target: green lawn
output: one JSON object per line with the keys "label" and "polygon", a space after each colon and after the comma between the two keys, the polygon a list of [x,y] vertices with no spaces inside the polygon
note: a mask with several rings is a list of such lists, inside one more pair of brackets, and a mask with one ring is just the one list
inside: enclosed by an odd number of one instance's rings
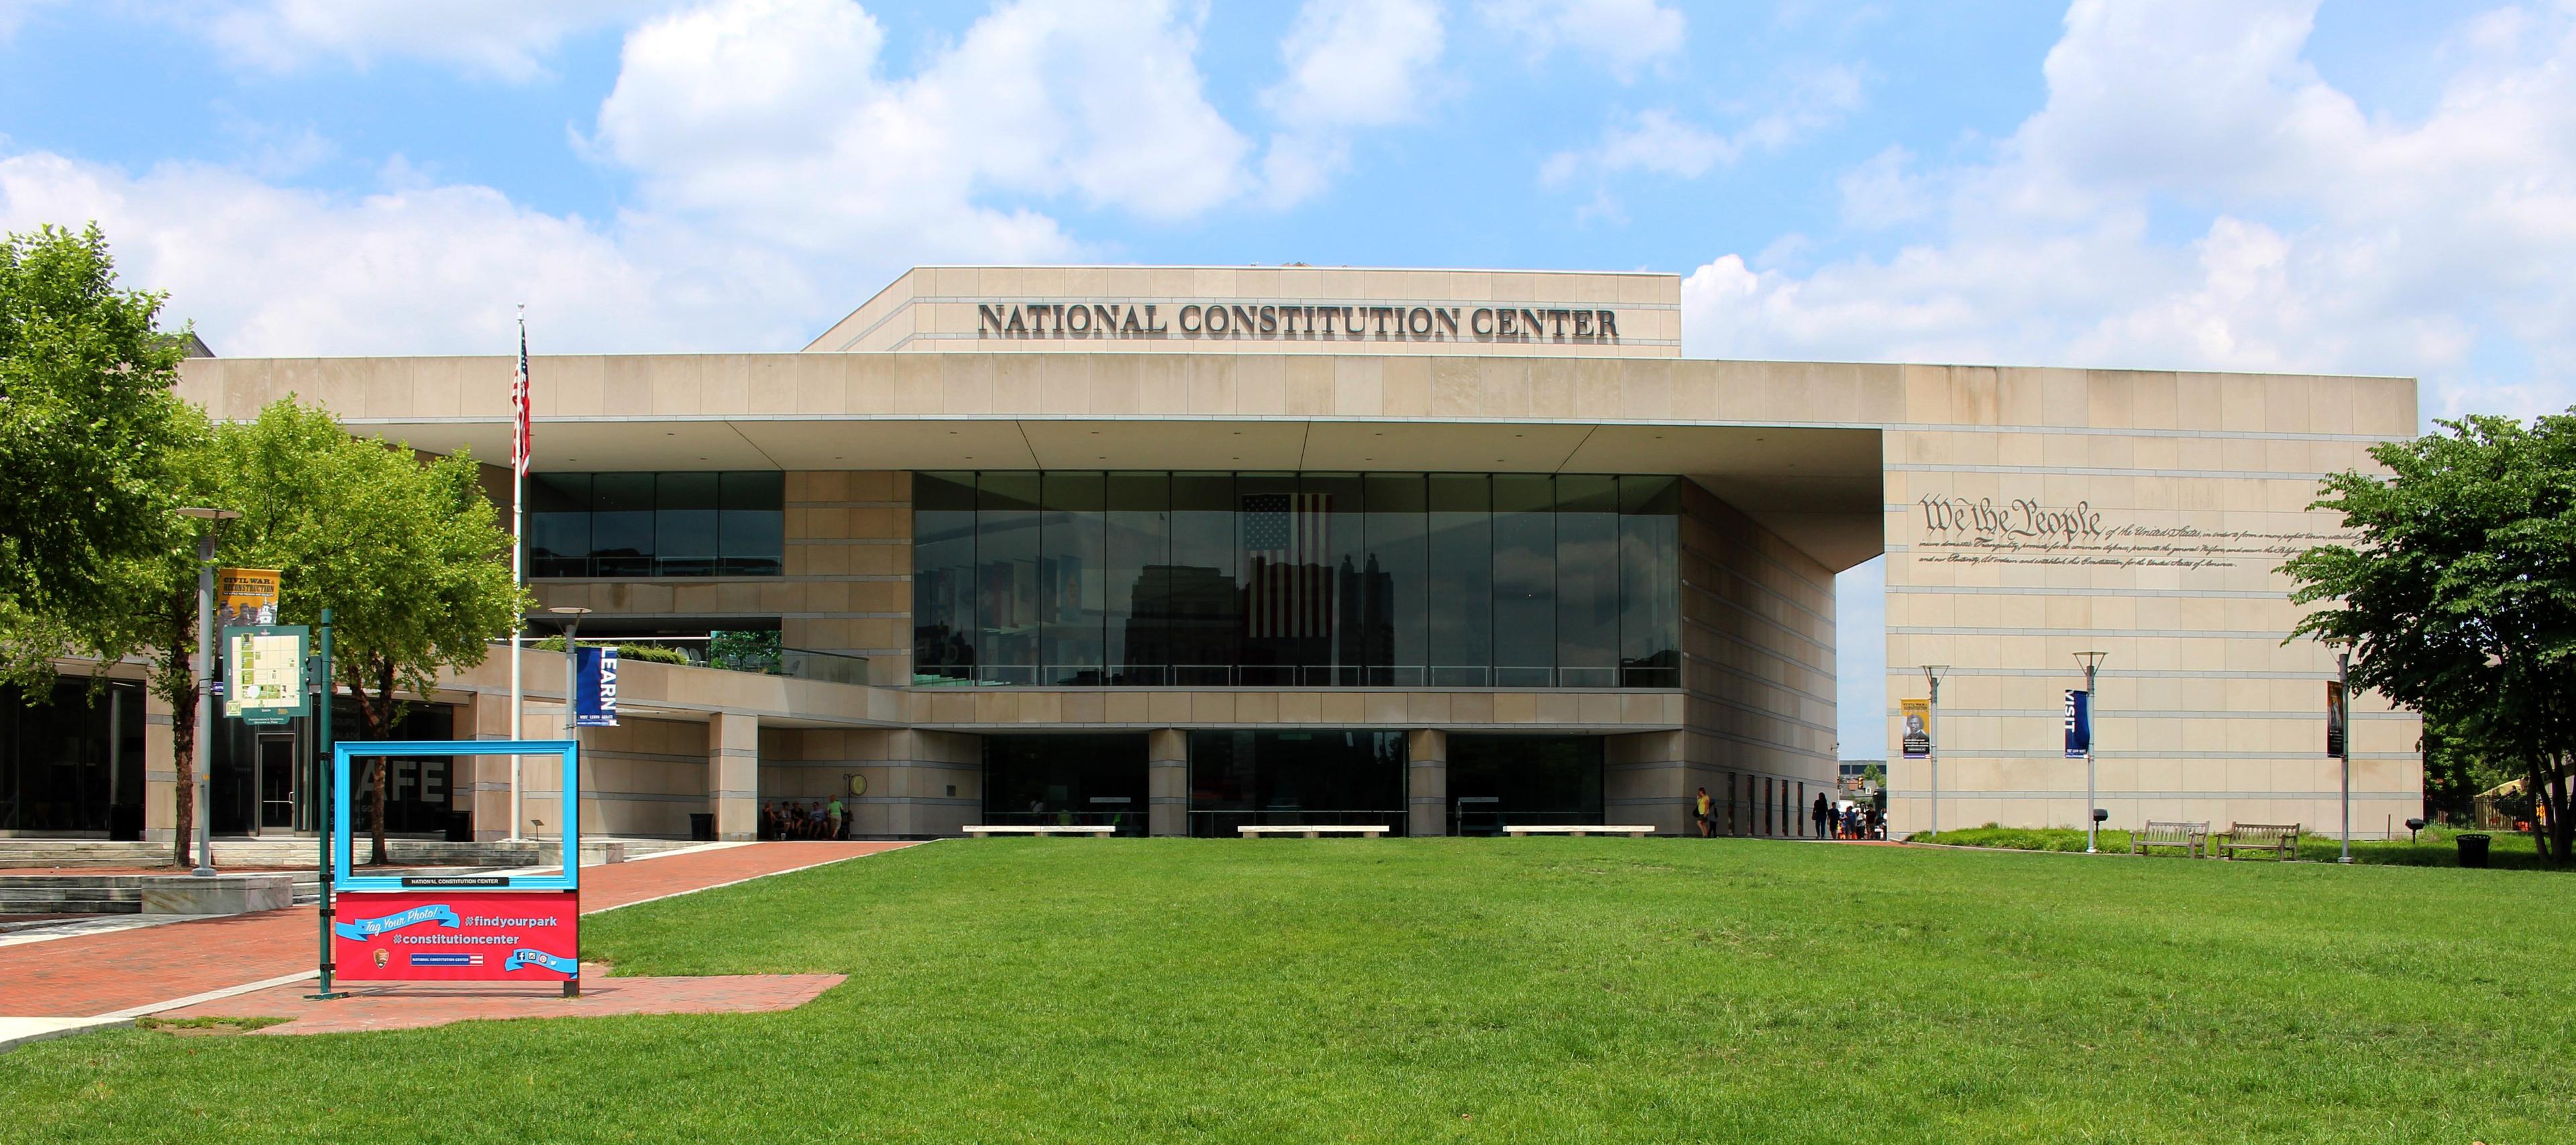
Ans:
{"label": "green lawn", "polygon": [[0,1124],[13,1140],[1176,1140],[2241,1141],[2564,1142],[2576,1120],[2576,928],[2563,878],[2533,872],[2166,861],[1744,841],[1586,839],[1230,841],[950,841],[618,912],[586,923],[584,950],[634,974],[845,971],[852,981],[792,1014],[468,1024],[406,1033],[188,1038],[137,1030],[59,1040],[0,1054]]}
{"label": "green lawn", "polygon": [[[1992,825],[1909,836],[1909,841],[2016,850],[2079,852],[2085,849],[2086,834],[2079,828],[2005,828]],[[2412,839],[2354,840],[2351,851],[2356,864],[2459,867],[2456,837],[2464,831],[2429,826]],[[2531,835],[2499,830],[2482,832],[2490,837],[2490,866],[2495,869],[2566,871],[2543,865]],[[2341,853],[2341,840],[2332,834],[2303,833],[2297,850],[2300,861],[2335,862]],[[2129,831],[2106,829],[2097,832],[2098,850],[2126,856],[2132,843]],[[2185,858],[2178,848],[2159,847],[2150,853],[2157,858]],[[2247,853],[2236,861],[2269,861],[2270,856]]]}

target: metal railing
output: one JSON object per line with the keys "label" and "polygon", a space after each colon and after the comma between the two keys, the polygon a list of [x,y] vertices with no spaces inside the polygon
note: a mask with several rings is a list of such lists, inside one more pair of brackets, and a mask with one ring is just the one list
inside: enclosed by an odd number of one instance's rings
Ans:
{"label": "metal railing", "polygon": [[1390,665],[1124,665],[1111,667],[1067,665],[917,666],[912,682],[914,687],[1078,687],[1263,688],[1286,687],[1628,689],[1678,687],[1678,674],[1672,668],[1581,668]]}
{"label": "metal railing", "polygon": [[[746,653],[713,653],[710,637],[651,637],[582,639],[583,646],[667,649],[680,654],[687,666],[772,675],[831,683],[862,685],[869,684],[869,662],[866,657],[784,646],[763,648]],[[521,647],[537,654],[547,654],[536,646],[560,637],[525,637]],[[507,639],[491,642],[506,649]],[[559,642],[550,651],[560,653]]]}

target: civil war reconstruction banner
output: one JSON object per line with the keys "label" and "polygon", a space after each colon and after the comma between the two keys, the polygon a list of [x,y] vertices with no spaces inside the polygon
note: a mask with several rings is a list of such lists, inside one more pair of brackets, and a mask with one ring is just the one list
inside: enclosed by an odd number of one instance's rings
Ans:
{"label": "civil war reconstruction banner", "polygon": [[1925,758],[1929,756],[1933,744],[1932,735],[1930,702],[1926,699],[1900,699],[1900,707],[1903,720],[1902,757],[1910,759]]}
{"label": "civil war reconstruction banner", "polygon": [[578,895],[573,891],[425,892],[344,892],[336,897],[332,943],[338,976],[350,980],[482,980],[560,982],[578,976]]}

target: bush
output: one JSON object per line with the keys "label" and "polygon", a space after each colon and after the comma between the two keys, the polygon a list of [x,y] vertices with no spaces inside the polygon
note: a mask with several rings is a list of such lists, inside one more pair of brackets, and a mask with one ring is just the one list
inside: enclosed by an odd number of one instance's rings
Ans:
{"label": "bush", "polygon": [[[636,660],[685,666],[693,663],[685,653],[677,649],[654,645],[584,641],[583,647],[615,647],[621,660]],[[530,650],[559,653],[566,650],[565,637],[554,635],[529,646]]]}

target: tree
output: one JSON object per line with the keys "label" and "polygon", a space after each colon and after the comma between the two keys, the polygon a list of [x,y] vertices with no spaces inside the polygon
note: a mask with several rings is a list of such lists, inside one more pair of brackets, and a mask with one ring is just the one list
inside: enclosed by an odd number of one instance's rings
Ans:
{"label": "tree", "polygon": [[[334,608],[334,674],[352,692],[364,739],[387,739],[404,711],[403,695],[428,695],[441,671],[477,666],[488,655],[488,641],[509,633],[529,602],[510,572],[510,538],[480,485],[470,455],[422,458],[404,446],[351,437],[327,412],[289,397],[264,408],[255,422],[217,427],[213,450],[230,504],[244,514],[224,541],[224,556],[233,563],[281,569],[280,621],[313,624],[324,606]],[[375,760],[369,815],[375,863],[387,862],[384,819],[386,763]]]}
{"label": "tree", "polygon": [[[151,687],[173,707],[176,723],[177,861],[187,864],[194,816],[193,553],[197,524],[175,513],[200,494],[196,460],[207,430],[204,416],[173,393],[186,335],[159,329],[162,294],[119,289],[106,242],[95,224],[76,234],[53,226],[0,238],[0,678],[38,701],[50,696],[54,658],[72,653],[92,657],[100,670],[132,653],[151,661]],[[175,566],[190,590],[175,599],[164,590]]]}
{"label": "tree", "polygon": [[2352,651],[2352,681],[2422,713],[2452,749],[2515,760],[2548,812],[2549,830],[2535,836],[2545,861],[2570,862],[2570,751],[2576,749],[2576,416],[2553,414],[2525,424],[2489,415],[2438,423],[2441,431],[2412,441],[2380,444],[2371,453],[2392,477],[2347,472],[2327,478],[2315,507],[2336,510],[2359,536],[2356,544],[2315,546],[2281,566],[2297,583],[2296,603],[2333,605],[2310,613],[2294,630]]}

